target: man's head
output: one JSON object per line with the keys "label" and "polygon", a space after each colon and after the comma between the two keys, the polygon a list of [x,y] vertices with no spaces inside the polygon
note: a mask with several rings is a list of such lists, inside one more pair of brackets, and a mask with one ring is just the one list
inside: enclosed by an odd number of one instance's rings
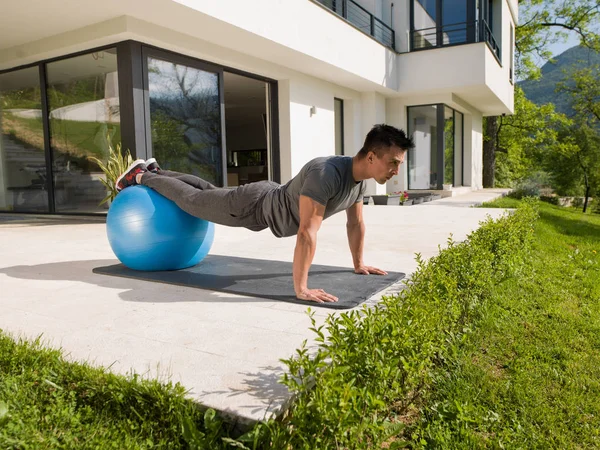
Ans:
{"label": "man's head", "polygon": [[414,147],[413,140],[406,136],[404,131],[389,125],[379,124],[373,127],[367,135],[362,149],[356,154],[359,161],[364,164],[368,172],[369,178],[374,178],[378,183],[383,184],[393,176],[398,174],[400,164],[404,162],[406,151]]}

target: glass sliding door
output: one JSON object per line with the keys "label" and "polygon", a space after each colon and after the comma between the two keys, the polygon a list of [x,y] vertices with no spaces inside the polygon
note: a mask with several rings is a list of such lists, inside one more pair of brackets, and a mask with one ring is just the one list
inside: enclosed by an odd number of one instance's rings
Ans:
{"label": "glass sliding door", "polygon": [[442,14],[441,19],[441,23],[443,38],[443,45],[458,44],[467,42],[467,26],[474,26],[468,23],[467,14],[467,0],[439,0],[441,3]]}
{"label": "glass sliding door", "polygon": [[411,50],[415,50],[476,42],[477,18],[476,13],[480,0],[411,0],[412,10],[412,24],[411,34],[413,38]]}
{"label": "glass sliding door", "polygon": [[56,212],[95,213],[106,212],[107,204],[97,206],[106,195],[106,191],[99,179],[105,176],[97,165],[89,160],[91,156],[107,162],[109,144],[115,147],[120,141],[120,112],[117,67],[117,51],[113,48],[52,62],[46,65],[50,136],[54,190],[54,206]]}
{"label": "glass sliding door", "polygon": [[442,190],[443,184],[450,184],[454,186],[462,186],[463,170],[463,115],[451,108],[442,104],[437,105],[419,106],[408,107],[408,131],[416,146],[408,152],[408,189]]}
{"label": "glass sliding door", "polygon": [[218,186],[223,186],[222,100],[220,74],[218,70],[200,68],[198,63],[178,57],[147,52],[147,79],[150,127],[151,156],[156,157],[162,168],[194,174]]}
{"label": "glass sliding door", "polygon": [[437,117],[438,105],[408,107],[408,134],[413,137],[415,147],[408,152],[408,185],[409,189],[436,189],[438,181],[438,128]]}
{"label": "glass sliding door", "polygon": [[412,0],[413,4],[413,30],[415,30],[412,35],[413,36],[412,49],[418,49],[436,47],[438,46],[437,37],[437,7],[436,0]]}
{"label": "glass sliding door", "polygon": [[46,163],[42,117],[42,103],[40,87],[39,66],[0,74],[0,211],[41,212],[49,212],[48,175]]}
{"label": "glass sliding door", "polygon": [[264,81],[238,74],[224,71],[223,76],[225,116],[226,150],[227,160],[227,186],[237,186],[251,182],[268,180],[271,166],[270,157],[270,118],[268,92],[269,85]]}

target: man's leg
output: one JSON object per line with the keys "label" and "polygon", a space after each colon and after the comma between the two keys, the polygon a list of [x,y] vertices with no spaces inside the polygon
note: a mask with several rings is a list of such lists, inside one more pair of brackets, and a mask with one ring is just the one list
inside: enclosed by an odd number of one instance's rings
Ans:
{"label": "man's leg", "polygon": [[174,171],[160,169],[157,174],[180,180],[196,188],[204,190],[215,189],[220,189],[207,181],[196,176],[189,174],[182,173]]}
{"label": "man's leg", "polygon": [[173,201],[183,210],[194,216],[219,224],[229,226],[247,227],[253,229],[262,229],[267,227],[258,222],[255,214],[258,200],[269,186],[264,186],[259,183],[252,183],[256,186],[245,185],[235,189],[219,188],[197,177],[190,175],[175,173],[174,177],[164,175],[162,170],[157,174],[146,171],[141,177],[141,184],[151,188],[167,198]]}

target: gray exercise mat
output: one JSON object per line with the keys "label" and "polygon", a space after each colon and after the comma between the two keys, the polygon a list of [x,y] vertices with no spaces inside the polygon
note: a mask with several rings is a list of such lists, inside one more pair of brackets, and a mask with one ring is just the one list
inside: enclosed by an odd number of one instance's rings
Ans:
{"label": "gray exercise mat", "polygon": [[293,287],[291,262],[274,261],[215,255],[209,255],[195,267],[172,271],[158,271],[152,272],[132,270],[121,264],[94,268],[94,273],[139,279],[224,292],[247,296],[258,297],[336,309],[348,309],[359,305],[373,295],[405,277],[405,273],[391,272],[386,275],[359,275],[354,273],[352,268],[318,265],[312,265],[309,274],[309,286],[320,288],[340,298],[336,303],[320,303],[303,301],[296,298]]}

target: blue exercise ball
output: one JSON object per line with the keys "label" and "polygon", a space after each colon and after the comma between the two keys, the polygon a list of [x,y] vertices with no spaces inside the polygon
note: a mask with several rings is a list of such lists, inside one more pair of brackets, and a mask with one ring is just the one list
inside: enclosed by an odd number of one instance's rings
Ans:
{"label": "blue exercise ball", "polygon": [[126,188],[117,195],[110,206],[107,216],[107,234],[110,245],[117,258],[126,266],[134,270],[149,271],[176,270],[196,265],[208,254],[214,239],[214,224],[186,213],[172,201],[147,187],[138,185]]}

